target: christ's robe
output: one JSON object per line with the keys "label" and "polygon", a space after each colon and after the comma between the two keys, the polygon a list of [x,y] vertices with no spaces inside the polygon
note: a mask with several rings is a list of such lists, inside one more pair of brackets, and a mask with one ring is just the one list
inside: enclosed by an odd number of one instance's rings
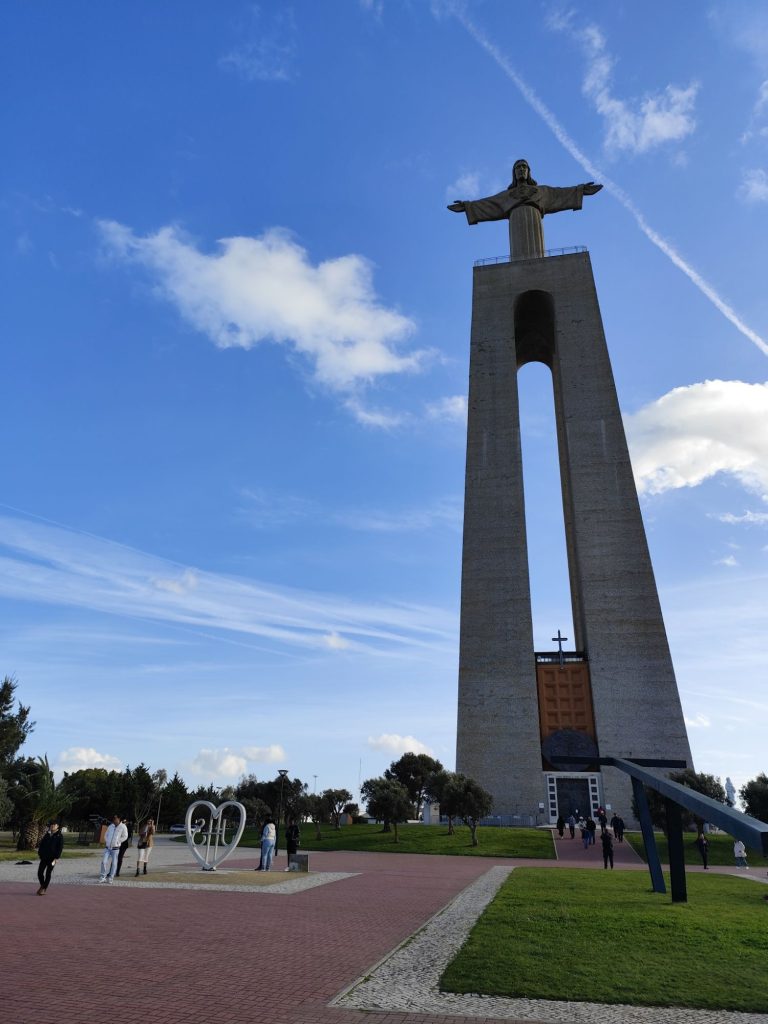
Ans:
{"label": "christ's robe", "polygon": [[472,225],[482,221],[509,219],[510,243],[510,253],[513,258],[526,258],[544,256],[544,245],[542,219],[544,215],[569,210],[578,210],[582,208],[584,186],[559,187],[519,184],[490,197],[465,202],[464,207],[468,223]]}

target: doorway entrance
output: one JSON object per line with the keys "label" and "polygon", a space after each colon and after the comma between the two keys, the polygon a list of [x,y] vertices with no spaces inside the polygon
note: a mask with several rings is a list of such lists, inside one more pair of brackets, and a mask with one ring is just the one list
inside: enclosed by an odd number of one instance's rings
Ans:
{"label": "doorway entrance", "polygon": [[560,814],[566,820],[572,814],[576,817],[595,817],[600,804],[599,773],[546,773],[549,802],[550,823],[554,824]]}

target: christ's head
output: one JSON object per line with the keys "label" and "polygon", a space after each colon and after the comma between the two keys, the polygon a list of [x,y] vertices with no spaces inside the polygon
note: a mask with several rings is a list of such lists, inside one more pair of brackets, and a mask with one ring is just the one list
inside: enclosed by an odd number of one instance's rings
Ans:
{"label": "christ's head", "polygon": [[537,183],[531,178],[529,163],[524,159],[519,159],[514,163],[512,176],[513,180],[513,186],[521,184],[527,184],[534,185]]}

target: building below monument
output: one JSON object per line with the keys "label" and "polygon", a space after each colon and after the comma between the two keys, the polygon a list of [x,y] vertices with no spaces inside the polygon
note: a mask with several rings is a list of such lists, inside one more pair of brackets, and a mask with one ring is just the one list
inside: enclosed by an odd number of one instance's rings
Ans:
{"label": "building below monument", "polygon": [[[627,447],[588,252],[580,251],[562,255],[540,255],[474,267],[462,580],[457,753],[457,770],[474,778],[493,795],[496,815],[537,815],[553,822],[559,813],[594,810],[601,803],[631,820],[631,783],[615,769],[550,761],[570,755],[671,758],[692,761]],[[517,369],[534,360],[549,366],[552,377],[576,652],[534,652],[523,485]]]}

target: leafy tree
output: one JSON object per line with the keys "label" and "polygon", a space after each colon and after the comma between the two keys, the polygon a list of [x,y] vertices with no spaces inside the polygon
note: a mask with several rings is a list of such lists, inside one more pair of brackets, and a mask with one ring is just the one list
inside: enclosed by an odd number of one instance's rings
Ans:
{"label": "leafy tree", "polygon": [[0,827],[4,826],[6,822],[11,819],[15,806],[8,795],[8,782],[0,776]]}
{"label": "leafy tree", "polygon": [[761,773],[756,778],[746,783],[739,791],[740,798],[745,808],[746,813],[764,822],[768,822],[768,775]]}
{"label": "leafy tree", "polygon": [[243,797],[240,801],[246,809],[246,820],[251,822],[255,826],[261,826],[272,813],[270,807],[259,798]]}
{"label": "leafy tree", "polygon": [[463,775],[456,773],[448,785],[446,793],[447,803],[457,816],[461,817],[470,829],[473,847],[479,845],[477,834],[477,828],[481,819],[489,815],[493,806],[493,797],[474,780]]}
{"label": "leafy tree", "polygon": [[454,835],[454,819],[458,813],[455,807],[456,787],[451,788],[456,779],[455,773],[441,769],[432,774],[427,781],[425,798],[440,804],[440,812],[448,817],[448,835]]}
{"label": "leafy tree", "polygon": [[123,774],[126,798],[125,803],[130,810],[135,829],[138,830],[142,822],[150,815],[151,809],[158,795],[157,778],[151,774],[145,765],[142,763],[132,770],[128,766]]}
{"label": "leafy tree", "polygon": [[399,843],[398,824],[407,821],[413,809],[410,794],[403,785],[394,779],[382,777],[364,781],[361,792],[366,802],[368,812],[372,817],[385,822],[385,832],[387,823],[394,825],[394,841]]}
{"label": "leafy tree", "polygon": [[[669,779],[724,804],[726,803],[726,793],[720,779],[710,774],[694,772],[691,768],[670,773]],[[645,787],[651,818],[654,826],[666,834],[667,826],[664,798],[655,790]],[[704,819],[681,807],[682,829],[689,830],[695,826],[698,833],[703,831]],[[632,808],[634,816],[638,818],[638,810],[633,797]]]}
{"label": "leafy tree", "polygon": [[344,808],[352,799],[352,793],[345,789],[327,789],[323,791],[322,796],[325,801],[331,817],[335,829],[340,829],[340,816],[344,812]]}
{"label": "leafy tree", "polygon": [[413,804],[412,815],[417,818],[427,790],[428,780],[437,772],[443,769],[442,764],[437,760],[425,754],[418,754],[411,752],[406,752],[398,760],[391,763],[389,768],[384,772],[384,778],[399,782],[406,790]]}
{"label": "leafy tree", "polygon": [[19,703],[16,713],[13,709],[17,685],[17,681],[13,677],[5,676],[0,684],[0,772],[4,775],[16,756],[18,751],[34,728],[35,724],[29,720],[30,708]]}
{"label": "leafy tree", "polygon": [[[184,821],[187,807],[191,801],[189,792],[185,783],[178,773],[175,773],[172,779],[167,783],[162,791],[162,811],[164,820],[174,823],[180,823]],[[160,810],[158,810],[158,819],[160,816]]]}
{"label": "leafy tree", "polygon": [[69,807],[69,799],[56,784],[47,757],[43,756],[36,759],[19,783],[19,799],[16,807],[20,814],[20,826],[17,850],[27,850],[36,848],[45,830],[47,821],[59,815]]}
{"label": "leafy tree", "polygon": [[61,792],[70,800],[70,818],[76,822],[84,822],[92,816],[97,815],[107,817],[114,813],[116,808],[122,808],[124,800],[124,782],[123,773],[102,768],[85,768],[72,773],[65,773],[60,785]]}
{"label": "leafy tree", "polygon": [[305,812],[310,818],[316,828],[316,838],[322,841],[321,825],[327,820],[329,812],[327,804],[322,795],[318,794],[307,794],[304,803]]}

